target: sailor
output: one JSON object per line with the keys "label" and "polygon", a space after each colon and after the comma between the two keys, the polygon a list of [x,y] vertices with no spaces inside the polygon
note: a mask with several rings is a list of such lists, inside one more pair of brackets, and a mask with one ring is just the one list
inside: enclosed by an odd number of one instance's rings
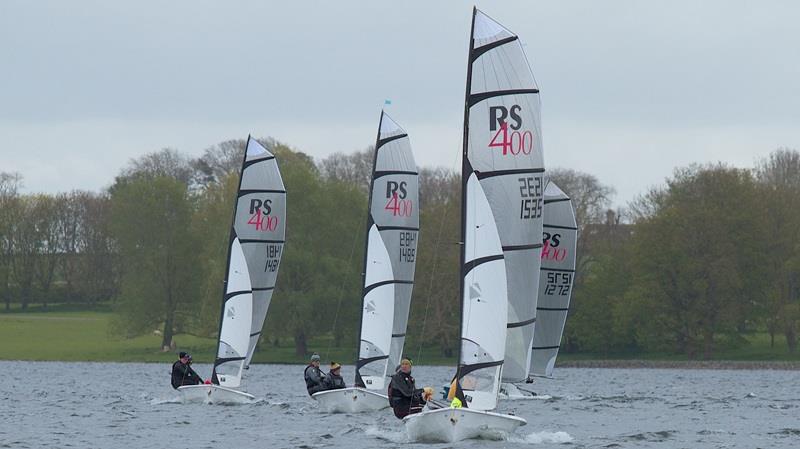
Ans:
{"label": "sailor", "polygon": [[408,415],[421,412],[423,407],[427,401],[431,399],[433,393],[433,389],[429,387],[418,389],[416,388],[414,379],[411,375],[412,361],[406,358],[401,361],[399,369],[393,376],[388,388],[389,403],[393,410],[396,417],[400,419]]}
{"label": "sailor", "polygon": [[[450,401],[450,408],[459,408],[463,407],[467,408],[467,401],[459,381],[456,377],[451,383],[446,400]],[[464,377],[465,381],[473,384],[475,380],[471,377]]]}
{"label": "sailor", "polygon": [[345,382],[340,374],[341,369],[341,365],[335,362],[331,362],[329,373],[328,373],[323,382],[325,390],[341,389],[346,388]]}
{"label": "sailor", "polygon": [[324,383],[325,375],[319,368],[320,362],[320,356],[316,353],[312,354],[310,364],[305,369],[304,374],[307,390],[309,395],[312,395],[317,392],[322,391],[325,389]]}
{"label": "sailor", "polygon": [[192,358],[190,354],[183,351],[179,353],[179,360],[174,363],[172,367],[171,382],[172,386],[176,389],[181,386],[202,384],[203,382],[201,377],[191,368]]}

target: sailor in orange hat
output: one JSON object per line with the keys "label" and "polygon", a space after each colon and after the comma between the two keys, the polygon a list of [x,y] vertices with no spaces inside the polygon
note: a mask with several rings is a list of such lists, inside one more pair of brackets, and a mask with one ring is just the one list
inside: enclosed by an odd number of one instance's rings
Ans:
{"label": "sailor in orange hat", "polygon": [[341,369],[341,364],[332,361],[330,365],[330,370],[326,377],[325,376],[324,385],[326,390],[339,389],[346,388],[346,385],[340,373]]}

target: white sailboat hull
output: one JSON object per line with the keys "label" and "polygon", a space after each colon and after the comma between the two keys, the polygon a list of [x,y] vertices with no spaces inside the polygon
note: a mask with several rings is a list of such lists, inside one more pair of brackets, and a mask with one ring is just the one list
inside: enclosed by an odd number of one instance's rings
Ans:
{"label": "white sailboat hull", "polygon": [[350,387],[348,388],[323,391],[313,394],[312,398],[318,402],[321,410],[331,413],[356,413],[380,410],[389,407],[388,396],[367,389],[356,387]]}
{"label": "white sailboat hull", "polygon": [[182,386],[178,388],[183,403],[202,403],[220,405],[233,405],[248,404],[254,402],[255,398],[253,395],[229,388],[211,384],[206,384],[202,385],[196,385]]}
{"label": "white sailboat hull", "polygon": [[517,427],[527,424],[525,420],[515,416],[463,408],[441,408],[443,409],[427,410],[420,413],[406,416],[403,420],[409,439],[415,442],[437,442],[450,443],[468,439],[502,439],[514,431]]}

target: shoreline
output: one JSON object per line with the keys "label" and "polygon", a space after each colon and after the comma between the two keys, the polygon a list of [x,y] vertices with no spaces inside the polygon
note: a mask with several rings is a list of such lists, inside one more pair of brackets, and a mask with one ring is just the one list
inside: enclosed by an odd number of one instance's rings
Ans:
{"label": "shoreline", "polygon": [[[629,359],[600,359],[596,360],[577,360],[557,362],[555,368],[602,369],[657,369],[720,370],[767,370],[800,371],[800,361],[768,361],[706,360],[651,360]],[[174,360],[60,360],[54,359],[48,360],[1,359],[0,362],[66,363],[90,363],[157,364],[170,363]],[[278,365],[301,366],[306,362],[288,361],[272,361],[270,362],[254,362],[253,365]],[[422,364],[419,366],[451,366],[447,364]],[[197,360],[197,364],[209,364],[211,361]]]}
{"label": "shoreline", "polygon": [[681,360],[677,361],[665,360],[575,360],[556,363],[556,368],[595,368],[618,369],[695,369],[718,370],[800,370],[800,361],[747,361],[725,360]]}

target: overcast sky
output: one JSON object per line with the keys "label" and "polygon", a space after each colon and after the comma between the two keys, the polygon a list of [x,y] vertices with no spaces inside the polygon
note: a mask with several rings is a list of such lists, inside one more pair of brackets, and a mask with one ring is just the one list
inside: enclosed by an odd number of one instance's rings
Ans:
{"label": "overcast sky", "polygon": [[[0,170],[22,173],[26,192],[57,192],[78,189],[98,190],[108,185],[129,159],[170,146],[195,157],[212,144],[249,135],[274,137],[316,157],[362,149],[374,141],[380,108],[386,98],[393,102],[386,110],[408,130],[419,165],[459,167],[467,50],[472,1],[265,2],[167,1],[0,1]],[[671,175],[673,168],[695,162],[723,161],[746,168],[780,146],[800,149],[800,2],[689,1],[647,2],[635,1],[477,2],[477,6],[521,37],[541,90],[546,165],[572,168],[593,174],[617,190],[615,203],[621,205]]]}

